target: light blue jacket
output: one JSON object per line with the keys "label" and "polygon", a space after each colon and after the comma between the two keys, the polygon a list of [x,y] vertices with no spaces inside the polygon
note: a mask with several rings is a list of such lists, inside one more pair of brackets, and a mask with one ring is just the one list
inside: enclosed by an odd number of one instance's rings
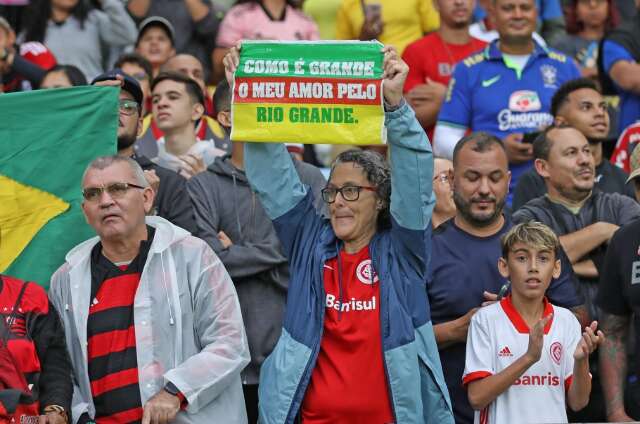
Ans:
{"label": "light blue jacket", "polygon": [[[425,240],[435,199],[432,193],[432,177],[433,165],[431,147],[425,134],[408,105],[403,104],[398,110],[386,113],[392,172],[392,189],[391,202],[392,228],[377,232],[368,245],[374,268],[380,278],[380,315],[386,376],[396,424],[424,423],[453,423],[451,404],[443,376],[430,318],[424,275],[428,255]],[[245,149],[245,168],[249,180],[274,224],[290,262],[291,276],[283,332],[275,348],[262,366],[259,390],[260,423],[274,424],[295,423],[318,356],[324,323],[325,301],[323,266],[327,260],[336,256],[341,243],[336,237],[328,220],[317,215],[313,203],[313,195],[300,181],[290,158],[281,144],[247,143]]]}

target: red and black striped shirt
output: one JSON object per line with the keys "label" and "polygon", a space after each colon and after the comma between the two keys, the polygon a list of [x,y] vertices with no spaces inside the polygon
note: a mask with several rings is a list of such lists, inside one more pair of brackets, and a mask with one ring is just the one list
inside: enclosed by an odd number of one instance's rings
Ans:
{"label": "red and black striped shirt", "polygon": [[148,240],[142,242],[138,256],[129,264],[118,266],[103,256],[101,242],[92,249],[91,260],[92,290],[87,329],[88,345],[88,369],[93,399],[96,410],[96,421],[101,424],[105,423],[136,423],[141,421],[143,413],[140,393],[136,351],[133,302],[154,233],[154,228],[148,227]]}

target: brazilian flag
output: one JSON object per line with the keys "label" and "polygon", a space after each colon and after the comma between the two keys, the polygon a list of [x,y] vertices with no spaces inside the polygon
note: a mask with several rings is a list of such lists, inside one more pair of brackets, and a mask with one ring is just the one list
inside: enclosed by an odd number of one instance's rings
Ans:
{"label": "brazilian flag", "polygon": [[37,283],[47,288],[52,274],[64,261],[66,253],[77,244],[95,235],[86,222],[81,207],[81,178],[86,167],[96,156],[116,154],[118,111],[118,87],[79,87],[4,94],[0,94],[0,272]]}

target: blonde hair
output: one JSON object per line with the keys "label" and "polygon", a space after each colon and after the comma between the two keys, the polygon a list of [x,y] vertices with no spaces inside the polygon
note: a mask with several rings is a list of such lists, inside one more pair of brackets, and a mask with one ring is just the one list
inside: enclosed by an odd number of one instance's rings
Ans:
{"label": "blonde hair", "polygon": [[548,250],[553,251],[557,259],[560,248],[560,243],[558,238],[551,228],[544,224],[536,221],[528,221],[514,226],[501,238],[502,256],[505,260],[509,253],[518,242],[539,250]]}

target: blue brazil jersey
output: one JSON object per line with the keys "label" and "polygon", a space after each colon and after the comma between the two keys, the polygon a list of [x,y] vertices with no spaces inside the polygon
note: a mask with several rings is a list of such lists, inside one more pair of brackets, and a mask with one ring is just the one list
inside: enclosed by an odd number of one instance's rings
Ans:
{"label": "blue brazil jersey", "polygon": [[[550,113],[551,98],[560,85],[569,80],[580,77],[579,69],[569,57],[536,43],[534,49],[525,66],[520,72],[506,65],[496,39],[482,51],[470,56],[456,66],[447,91],[438,119],[438,123],[478,131],[485,131],[502,138],[509,134],[518,132],[525,133],[536,131],[552,123],[553,119]],[[531,166],[531,162],[510,166],[512,174],[510,189],[511,193],[520,175]]]}
{"label": "blue brazil jersey", "polygon": [[[640,96],[630,91],[624,90],[614,82],[614,85],[620,96],[619,119],[618,133],[621,133],[626,128],[640,118]],[[602,52],[604,68],[606,72],[610,72],[613,65],[619,61],[626,61],[635,63],[635,60],[629,51],[619,44],[613,41],[605,40],[602,46]]]}

